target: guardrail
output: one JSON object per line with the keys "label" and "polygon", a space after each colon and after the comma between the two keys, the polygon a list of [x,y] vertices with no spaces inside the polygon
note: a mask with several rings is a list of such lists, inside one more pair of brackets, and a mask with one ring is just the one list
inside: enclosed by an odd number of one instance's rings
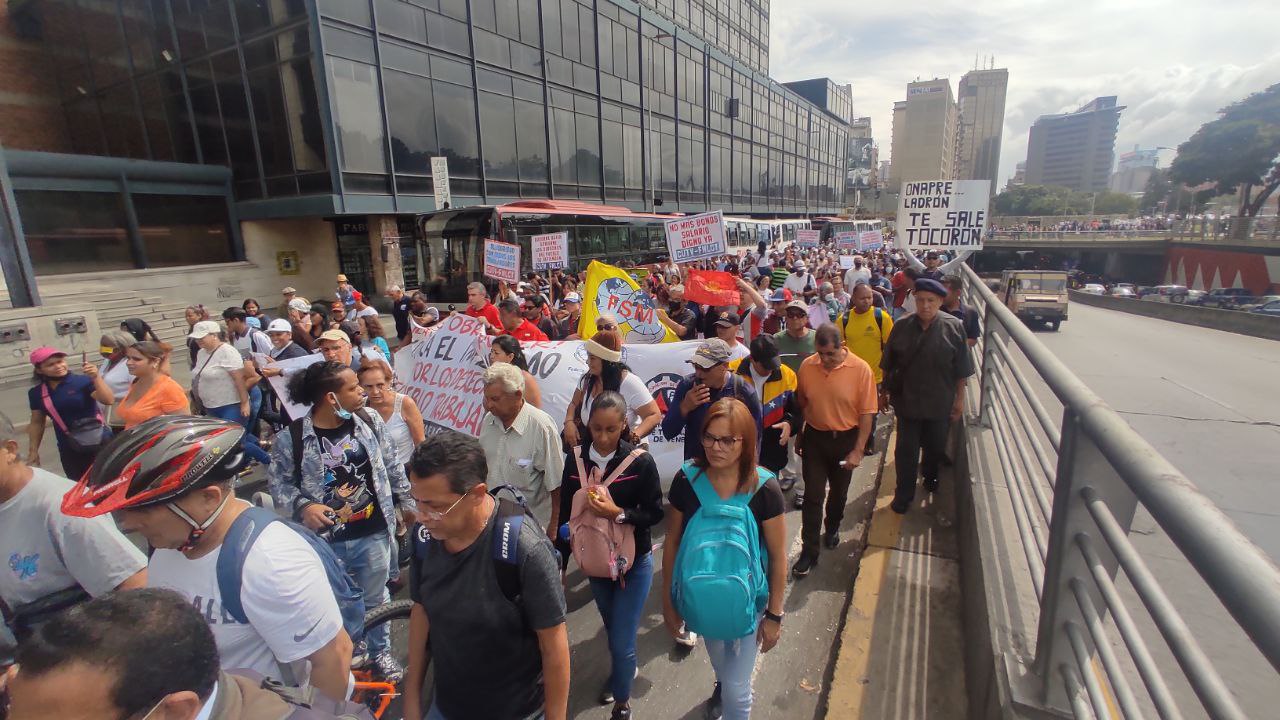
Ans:
{"label": "guardrail", "polygon": [[[1042,704],[1054,708],[1068,708],[1076,718],[1111,718],[1116,705],[1122,718],[1142,718],[1148,701],[1160,718],[1182,718],[1163,668],[1159,667],[1134,617],[1145,611],[1176,660],[1179,669],[1211,718],[1244,718],[1244,711],[1128,537],[1129,525],[1139,504],[1148,511],[1271,665],[1280,672],[1280,569],[1243,535],[1221,511],[1050,352],[996,297],[969,267],[963,266],[966,302],[985,316],[984,336],[973,350],[981,374],[977,421],[991,430],[1038,603],[1034,670]],[[1117,590],[1116,576],[1122,570],[1142,603],[1130,608]],[[1037,393],[1041,382],[1063,406],[1061,421],[1055,419]],[[1134,668],[1145,698],[1129,683]]]}
{"label": "guardrail", "polygon": [[1144,230],[1134,229],[1132,230],[992,230],[987,238],[991,241],[1019,242],[1024,241],[1074,243],[1130,241],[1141,242],[1164,241],[1174,230],[1156,229]]}

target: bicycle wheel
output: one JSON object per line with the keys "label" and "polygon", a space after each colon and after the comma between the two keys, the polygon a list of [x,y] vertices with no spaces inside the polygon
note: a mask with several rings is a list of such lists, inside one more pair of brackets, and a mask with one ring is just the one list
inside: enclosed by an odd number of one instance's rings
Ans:
{"label": "bicycle wheel", "polygon": [[[386,603],[374,608],[366,613],[364,621],[366,637],[376,629],[388,626],[390,633],[390,642],[389,651],[402,668],[407,668],[408,658],[408,625],[412,601],[408,600],[400,600]],[[402,720],[403,714],[401,699],[398,694],[378,720]],[[372,707],[376,707],[378,698],[369,698]],[[402,683],[396,683],[397,692],[403,692]]]}

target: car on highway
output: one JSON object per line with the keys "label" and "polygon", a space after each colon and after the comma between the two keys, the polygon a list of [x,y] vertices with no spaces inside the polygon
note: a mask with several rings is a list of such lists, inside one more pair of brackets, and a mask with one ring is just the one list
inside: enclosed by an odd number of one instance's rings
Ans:
{"label": "car on highway", "polygon": [[1269,302],[1256,306],[1249,310],[1250,313],[1268,315],[1276,317],[1280,317],[1280,297]]}
{"label": "car on highway", "polygon": [[1002,274],[998,294],[1006,306],[1018,317],[1026,323],[1043,323],[1055,331],[1059,330],[1060,323],[1068,318],[1068,273],[1061,271],[1023,270],[1005,270]]}
{"label": "car on highway", "polygon": [[1137,298],[1137,294],[1131,285],[1117,285],[1110,290],[1109,296],[1117,298],[1124,298],[1133,299]]}
{"label": "car on highway", "polygon": [[1161,285],[1153,287],[1149,292],[1142,294],[1142,300],[1158,302],[1185,303],[1186,302],[1190,291],[1185,286],[1177,285]]}
{"label": "car on highway", "polygon": [[1106,295],[1106,290],[1103,285],[1094,283],[1089,283],[1080,288],[1079,292],[1095,295]]}
{"label": "car on highway", "polygon": [[1202,298],[1207,295],[1207,291],[1193,289],[1189,289],[1185,299],[1185,303],[1197,306]]}
{"label": "car on highway", "polygon": [[1237,309],[1245,311],[1252,311],[1258,308],[1280,300],[1280,295],[1271,294],[1252,298],[1250,302],[1239,305]]}
{"label": "car on highway", "polygon": [[1255,296],[1248,288],[1218,288],[1211,291],[1199,301],[1199,306],[1226,309],[1234,309],[1243,304],[1252,303]]}

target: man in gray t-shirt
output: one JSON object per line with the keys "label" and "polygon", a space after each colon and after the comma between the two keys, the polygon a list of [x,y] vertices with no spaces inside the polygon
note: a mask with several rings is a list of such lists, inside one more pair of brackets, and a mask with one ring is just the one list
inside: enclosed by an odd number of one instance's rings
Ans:
{"label": "man in gray t-shirt", "polygon": [[412,609],[410,619],[409,663],[404,684],[404,717],[422,717],[420,689],[430,659],[435,673],[434,718],[514,718],[543,717],[554,720],[566,718],[569,681],[569,651],[565,620],[566,611],[556,551],[535,520],[508,499],[499,500],[487,493],[485,453],[476,438],[449,431],[430,437],[416,449],[409,463],[411,492],[417,502],[422,524],[414,528],[414,555],[410,564]]}
{"label": "man in gray t-shirt", "polygon": [[[145,587],[146,557],[117,528],[109,516],[90,519],[71,517],[61,513],[62,497],[75,486],[71,481],[38,468],[31,468],[18,461],[17,442],[10,440],[0,443],[0,456],[8,455],[8,460],[0,459],[0,556],[0,599],[11,610],[20,612],[23,606],[51,595],[78,586],[93,597],[120,588]],[[0,417],[0,426],[9,424]]]}

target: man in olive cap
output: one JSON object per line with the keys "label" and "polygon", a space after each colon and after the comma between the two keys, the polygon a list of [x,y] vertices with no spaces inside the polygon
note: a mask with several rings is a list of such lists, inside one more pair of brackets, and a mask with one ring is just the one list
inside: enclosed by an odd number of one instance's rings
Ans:
{"label": "man in olive cap", "polygon": [[755,421],[759,440],[761,429],[761,406],[753,385],[730,371],[731,351],[727,344],[717,337],[703,341],[688,362],[694,366],[694,372],[680,381],[674,391],[661,426],[664,437],[668,440],[673,440],[684,433],[684,459],[705,458],[705,452],[700,440],[703,422],[707,410],[712,403],[725,397],[738,399],[745,404]]}

